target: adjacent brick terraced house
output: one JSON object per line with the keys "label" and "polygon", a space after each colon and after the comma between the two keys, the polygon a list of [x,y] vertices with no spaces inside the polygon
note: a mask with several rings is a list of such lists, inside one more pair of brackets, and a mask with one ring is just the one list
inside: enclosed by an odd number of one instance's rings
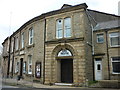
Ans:
{"label": "adjacent brick terraced house", "polygon": [[32,76],[34,80],[38,80],[42,83],[46,84],[65,83],[70,83],[76,85],[85,85],[87,82],[95,80],[116,80],[120,79],[120,56],[118,51],[120,48],[120,32],[119,34],[120,28],[119,21],[120,17],[116,15],[109,14],[93,10],[87,9],[88,6],[84,3],[75,6],[64,4],[61,9],[42,14],[30,20],[23,25],[15,32],[11,36],[6,38],[2,44],[3,46],[3,76],[6,77],[13,77],[13,78],[18,76],[28,81]]}

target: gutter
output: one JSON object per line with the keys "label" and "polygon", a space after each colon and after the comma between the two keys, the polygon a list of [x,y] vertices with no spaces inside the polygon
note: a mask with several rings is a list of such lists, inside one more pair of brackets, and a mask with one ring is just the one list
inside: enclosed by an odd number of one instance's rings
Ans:
{"label": "gutter", "polygon": [[43,84],[45,84],[45,49],[46,51],[45,46],[46,34],[46,19],[43,20],[45,21],[44,28],[44,54],[43,67]]}

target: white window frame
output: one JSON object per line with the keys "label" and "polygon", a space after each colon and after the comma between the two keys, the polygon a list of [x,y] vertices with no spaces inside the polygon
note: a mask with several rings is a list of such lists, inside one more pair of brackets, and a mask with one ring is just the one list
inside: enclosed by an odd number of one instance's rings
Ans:
{"label": "white window frame", "polygon": [[11,52],[13,52],[14,42],[12,39],[11,46]]}
{"label": "white window frame", "polygon": [[24,48],[24,32],[22,32],[21,37],[21,47]]}
{"label": "white window frame", "polygon": [[[72,26],[72,24],[71,20],[72,22],[71,17],[65,17],[67,18],[61,19],[61,18],[56,21],[56,37],[57,39],[64,38],[68,38],[72,36],[72,32],[71,34],[72,31],[72,27],[71,29]],[[62,24],[61,28],[59,28],[58,23],[59,20],[61,20]],[[59,32],[57,31],[59,31],[62,30],[61,33],[63,35],[59,37]],[[67,21],[65,20],[67,20],[71,21],[68,23],[71,25],[67,25],[66,23]],[[68,32],[67,34],[68,31],[69,29],[70,35],[67,36]]]}
{"label": "white window frame", "polygon": [[20,72],[19,71],[19,67],[20,63],[18,62],[16,62],[15,74],[16,73]]}
{"label": "white window frame", "polygon": [[[120,40],[120,32],[111,32],[109,35],[110,39],[110,47],[116,47],[120,46],[119,44],[120,44],[119,42],[118,45],[111,45],[112,44],[111,39],[111,38],[115,38],[118,37],[119,38],[118,41]],[[114,33],[115,33],[119,34],[115,36],[110,35]]]}
{"label": "white window frame", "polygon": [[[113,63],[116,62],[120,62],[120,61],[116,60],[117,61],[113,61],[113,58],[115,58],[115,57],[111,57],[111,61],[112,69],[112,74],[120,74],[120,72],[118,73],[113,71]],[[119,57],[120,59],[120,56]]]}
{"label": "white window frame", "polygon": [[[64,19],[64,37],[66,38],[71,37],[71,18],[69,17],[68,17]],[[70,35],[68,37],[67,35],[69,30],[70,34],[69,32]],[[70,23],[68,24],[67,22],[68,22]],[[68,20],[69,20],[69,21],[65,21]]]}
{"label": "white window frame", "polygon": [[[33,28],[32,26],[29,30],[29,45],[32,45],[33,43]],[[32,43],[31,41],[32,39]]]}
{"label": "white window frame", "polygon": [[[58,39],[63,37],[63,24],[63,19],[58,19],[56,22],[56,38],[58,38]],[[60,22],[60,20],[62,24],[61,27],[59,26],[58,22]],[[62,36],[58,36],[60,35],[60,32],[61,30],[61,34]]]}
{"label": "white window frame", "polygon": [[23,73],[26,73],[26,62],[23,62]]}
{"label": "white window frame", "polygon": [[15,39],[15,50],[19,50],[18,49],[19,40],[17,36]]}
{"label": "white window frame", "polygon": [[8,53],[9,49],[10,39],[8,37],[8,41],[7,50]]}
{"label": "white window frame", "polygon": [[[97,43],[104,43],[104,34],[102,33],[96,34],[97,36]],[[103,38],[103,41],[101,42],[98,41],[99,38]]]}
{"label": "white window frame", "polygon": [[[28,56],[28,74],[32,74],[32,55],[30,55]],[[30,67],[31,67],[31,70],[30,70]],[[31,61],[30,60],[31,60]],[[31,62],[31,63],[30,63]]]}

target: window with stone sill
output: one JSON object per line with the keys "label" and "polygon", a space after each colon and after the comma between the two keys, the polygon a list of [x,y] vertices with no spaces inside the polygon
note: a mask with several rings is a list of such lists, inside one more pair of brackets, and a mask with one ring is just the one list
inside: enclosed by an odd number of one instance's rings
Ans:
{"label": "window with stone sill", "polygon": [[16,73],[20,72],[19,71],[19,62],[16,62],[15,74]]}
{"label": "window with stone sill", "polygon": [[26,73],[26,62],[23,62],[23,73]]}
{"label": "window with stone sill", "polygon": [[17,36],[15,39],[15,50],[18,50],[19,41]]}
{"label": "window with stone sill", "polygon": [[69,18],[62,19],[58,19],[56,22],[56,38],[60,39],[58,38],[64,38],[71,37],[71,18],[67,17]]}
{"label": "window with stone sill", "polygon": [[11,52],[13,52],[14,42],[12,39],[11,46]]}
{"label": "window with stone sill", "polygon": [[104,42],[104,38],[103,34],[97,34],[97,43],[103,43]]}
{"label": "window with stone sill", "polygon": [[30,28],[29,31],[29,45],[32,45],[33,43],[33,28]]}
{"label": "window with stone sill", "polygon": [[120,32],[114,32],[109,34],[110,40],[110,46],[112,47],[116,47],[120,46]]}
{"label": "window with stone sill", "polygon": [[111,58],[112,64],[112,73],[115,74],[120,74],[120,57],[113,57]]}
{"label": "window with stone sill", "polygon": [[32,74],[32,55],[29,55],[28,58],[28,74]]}
{"label": "window with stone sill", "polygon": [[24,31],[21,35],[21,48],[24,48]]}
{"label": "window with stone sill", "polygon": [[5,45],[3,48],[3,54],[5,54],[7,52],[6,47]]}

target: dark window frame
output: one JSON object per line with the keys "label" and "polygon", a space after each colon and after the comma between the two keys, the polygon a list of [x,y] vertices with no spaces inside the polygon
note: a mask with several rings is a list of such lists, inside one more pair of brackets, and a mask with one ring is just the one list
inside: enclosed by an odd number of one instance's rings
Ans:
{"label": "dark window frame", "polygon": [[120,57],[111,57],[112,69],[112,74],[120,74],[120,68],[119,70],[120,66]]}

